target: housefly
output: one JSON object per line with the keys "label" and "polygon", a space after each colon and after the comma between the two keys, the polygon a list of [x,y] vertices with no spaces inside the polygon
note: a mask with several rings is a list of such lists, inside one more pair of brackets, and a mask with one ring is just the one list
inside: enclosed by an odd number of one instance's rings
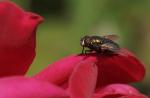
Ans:
{"label": "housefly", "polygon": [[[94,35],[92,36],[86,35],[88,36],[83,36],[85,37],[81,38],[80,43],[83,48],[82,50],[82,54],[85,53],[95,51],[98,53],[103,54],[114,54],[120,49],[119,45],[114,41],[119,37],[117,35],[113,35],[99,36]],[[89,48],[89,50],[85,50],[85,46],[87,48]]]}

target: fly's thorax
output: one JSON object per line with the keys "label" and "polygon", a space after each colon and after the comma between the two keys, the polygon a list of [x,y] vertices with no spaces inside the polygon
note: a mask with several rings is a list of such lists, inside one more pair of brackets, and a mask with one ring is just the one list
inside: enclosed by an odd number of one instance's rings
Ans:
{"label": "fly's thorax", "polygon": [[103,42],[101,37],[99,36],[83,36],[85,37],[81,38],[80,42],[81,46],[86,47],[91,47],[96,46],[97,48],[97,46],[102,44]]}
{"label": "fly's thorax", "polygon": [[102,44],[102,41],[99,39],[91,39],[90,44],[91,45],[98,45]]}

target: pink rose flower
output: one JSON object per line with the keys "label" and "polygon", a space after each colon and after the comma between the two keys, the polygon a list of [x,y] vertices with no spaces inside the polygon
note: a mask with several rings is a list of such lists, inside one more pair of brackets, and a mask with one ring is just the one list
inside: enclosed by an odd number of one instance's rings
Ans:
{"label": "pink rose flower", "polygon": [[[82,55],[72,55],[64,58],[50,65],[42,71],[32,77],[27,77],[23,76],[28,69],[33,60],[35,56],[35,37],[36,29],[39,23],[43,20],[42,17],[32,13],[24,11],[13,3],[9,1],[0,2],[0,53],[0,98],[149,98],[142,94],[137,90],[126,83],[137,82],[143,79],[145,72],[144,66],[132,53],[125,49],[121,49],[116,55],[102,55],[94,53]],[[17,75],[23,75],[21,76],[15,76]]]}
{"label": "pink rose flower", "polygon": [[138,81],[142,80],[145,74],[145,72],[144,65],[130,52],[126,49],[122,49],[116,54],[118,55],[103,55],[94,53],[82,55],[75,55],[69,56],[60,60],[59,61],[49,65],[48,67],[39,73],[34,77],[51,82],[55,84],[62,84],[67,80],[68,80],[73,72],[74,68],[75,70],[77,66],[82,65],[82,63],[84,63],[88,62],[88,64],[93,64],[97,66],[98,73],[97,78],[97,87],[106,86],[104,85],[115,83],[129,83]]}
{"label": "pink rose flower", "polygon": [[143,79],[145,72],[143,65],[132,53],[125,49],[121,49],[116,55],[108,56],[110,55],[91,54],[79,55],[75,55],[69,56],[50,65],[45,69],[33,77],[40,80],[47,81],[63,88],[69,93],[70,98],[122,98],[120,97],[127,98],[132,98],[127,96],[135,96],[135,98],[139,96],[141,96],[138,98],[148,98],[142,94],[134,88],[126,84],[133,82],[137,82]]}

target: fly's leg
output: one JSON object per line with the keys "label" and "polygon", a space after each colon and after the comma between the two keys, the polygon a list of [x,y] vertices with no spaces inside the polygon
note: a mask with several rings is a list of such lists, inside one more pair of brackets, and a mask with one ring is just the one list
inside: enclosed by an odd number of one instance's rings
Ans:
{"label": "fly's leg", "polygon": [[84,51],[84,47],[83,45],[82,52],[81,54],[84,54],[85,50]]}
{"label": "fly's leg", "polygon": [[86,53],[90,53],[94,50],[85,50],[85,55]]}
{"label": "fly's leg", "polygon": [[85,50],[84,46],[82,49],[82,53],[81,54],[91,53],[93,50]]}

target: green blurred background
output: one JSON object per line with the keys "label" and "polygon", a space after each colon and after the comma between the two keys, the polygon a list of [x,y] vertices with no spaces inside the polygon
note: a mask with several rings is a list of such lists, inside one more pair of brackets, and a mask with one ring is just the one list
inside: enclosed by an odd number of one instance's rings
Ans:
{"label": "green blurred background", "polygon": [[28,75],[32,75],[35,74],[44,68],[49,64],[65,56],[72,54],[76,54],[81,52],[81,48],[79,44],[79,41],[82,36],[89,34],[98,34],[96,35],[105,34],[116,34],[120,36],[119,42],[122,47],[126,47],[137,55],[144,63],[147,71],[144,80],[136,85],[144,94],[150,95],[150,76],[149,78],[150,72],[150,0],[12,0],[24,8],[25,10],[34,12],[44,17],[45,19],[44,23],[42,23],[38,29],[37,34],[37,55],[29,72],[28,71]]}

